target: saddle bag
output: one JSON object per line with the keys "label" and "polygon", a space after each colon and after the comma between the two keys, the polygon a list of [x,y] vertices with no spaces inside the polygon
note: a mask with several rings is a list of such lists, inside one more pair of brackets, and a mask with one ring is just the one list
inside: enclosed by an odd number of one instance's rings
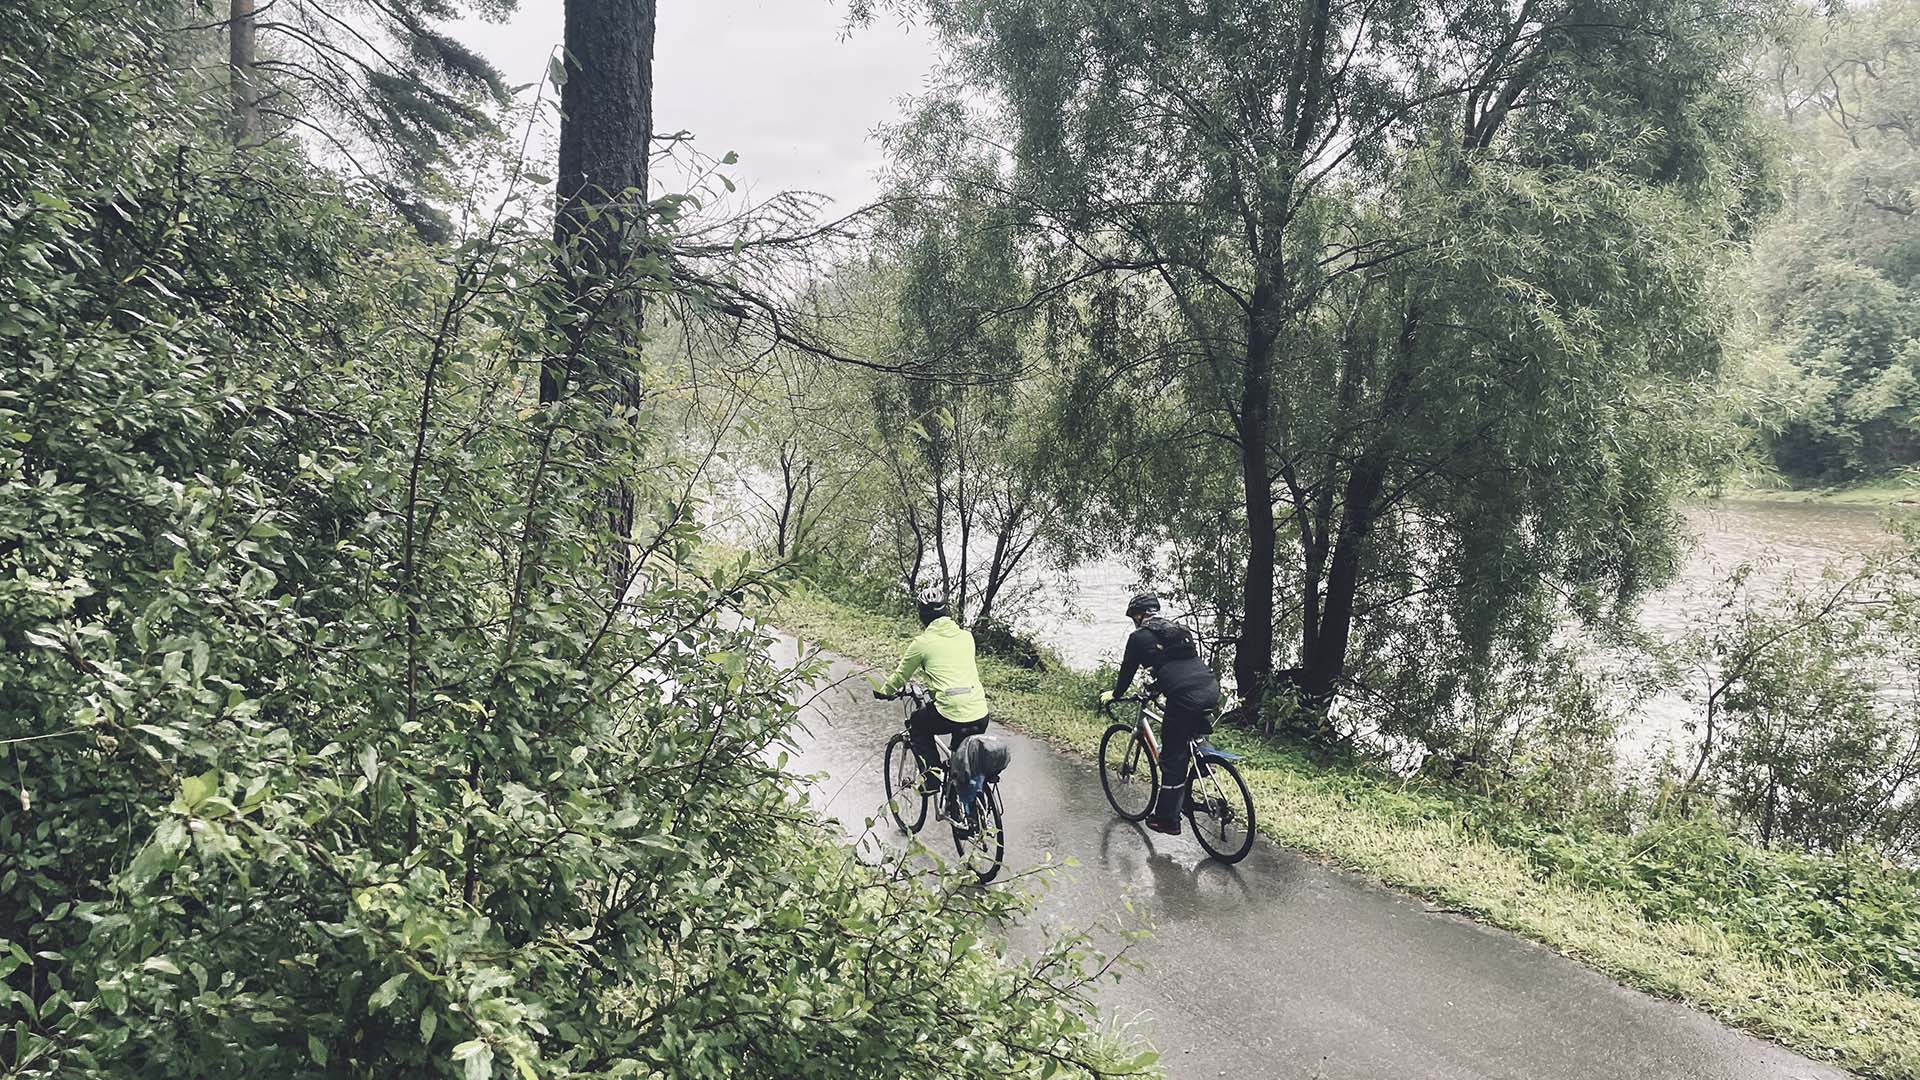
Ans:
{"label": "saddle bag", "polygon": [[988,781],[997,781],[1011,761],[1011,749],[1004,739],[985,734],[966,737],[952,755],[949,768],[954,776],[967,778],[978,777]]}

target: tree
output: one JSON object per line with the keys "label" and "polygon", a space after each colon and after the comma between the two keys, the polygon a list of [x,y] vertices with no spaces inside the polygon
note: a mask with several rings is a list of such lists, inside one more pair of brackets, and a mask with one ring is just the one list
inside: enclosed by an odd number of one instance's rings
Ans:
{"label": "tree", "polygon": [[[1143,317],[1156,325],[1124,336],[1144,351],[1102,356],[1106,371],[1079,384],[1086,393],[1131,382],[1141,423],[1120,425],[1159,446],[1205,452],[1201,484],[1156,491],[1209,525],[1231,461],[1241,561],[1234,674],[1243,698],[1256,710],[1275,680],[1275,630],[1284,618],[1298,635],[1288,676],[1302,702],[1321,709],[1347,673],[1357,621],[1434,594],[1451,601],[1429,617],[1472,616],[1456,643],[1481,657],[1559,582],[1629,597],[1658,575],[1674,458],[1643,414],[1654,401],[1679,410],[1669,377],[1713,362],[1706,269],[1742,213],[1742,92],[1733,67],[1759,27],[1757,11],[1672,1],[1375,6],[1361,3],[1109,4],[936,0],[916,6],[945,37],[961,76],[992,88],[1014,167],[1010,197],[1043,254],[1039,296],[1080,295],[1073,318]],[[1180,520],[1171,507],[1138,506],[1109,447],[1091,451],[1088,472],[1114,476],[1112,522]],[[1641,433],[1657,452],[1645,468],[1607,448],[1617,430]],[[1533,556],[1473,575],[1468,551],[1482,557]],[[1665,293],[1636,288],[1634,273],[1657,272]],[[1283,538],[1297,551],[1284,581],[1276,558]],[[1577,552],[1556,557],[1552,544],[1578,538]],[[1651,244],[1674,263],[1641,258]]]}
{"label": "tree", "polygon": [[[742,372],[714,364],[694,393],[689,428],[697,435],[720,431],[726,435],[740,465],[731,480],[765,517],[759,534],[771,533],[769,548],[775,559],[805,562],[819,556],[815,532],[841,510],[841,501],[858,488],[871,462],[853,446],[845,425],[859,412],[849,400],[851,376],[846,369],[777,350],[766,357],[764,368],[748,364]],[[716,390],[706,383],[717,374],[723,379]]]}
{"label": "tree", "polygon": [[[662,278],[664,265],[650,240],[648,177],[652,128],[652,68],[656,11],[652,0],[622,0],[612,3],[572,0],[566,6],[555,234],[567,304],[559,318],[568,347],[541,364],[540,402],[557,403],[569,392],[569,383],[580,379],[614,424],[637,425],[642,383],[639,368],[642,315],[640,292],[646,279]],[[618,480],[602,494],[609,532],[621,542],[633,534],[635,506],[630,485]],[[629,582],[627,557],[617,550],[607,572],[617,598]]]}
{"label": "tree", "polygon": [[[1013,582],[1034,561],[1057,518],[1047,377],[1030,317],[1006,309],[1022,299],[1026,275],[1001,212],[994,206],[902,186],[885,203],[885,218],[860,258],[832,268],[812,292],[812,318],[833,333],[836,351],[867,358],[865,365],[826,362],[782,347],[742,372],[701,360],[703,383],[723,383],[717,400],[741,397],[738,443],[745,451],[741,485],[768,517],[773,550],[800,562],[843,598],[886,608],[930,583],[949,593],[959,618],[978,627],[1005,616],[1022,591]],[[731,404],[707,410],[717,423],[731,423]]]}
{"label": "tree", "polygon": [[376,185],[383,197],[429,238],[445,238],[450,226],[427,187],[428,176],[452,148],[494,130],[492,108],[505,105],[511,95],[491,63],[445,33],[438,25],[470,11],[489,18],[502,18],[517,8],[516,0],[276,0],[229,0],[227,20],[232,131],[237,144],[252,145],[264,136],[263,120],[273,121],[279,130],[311,135],[338,151]]}
{"label": "tree", "polygon": [[956,138],[950,124],[918,121],[891,132],[895,152],[885,219],[871,256],[883,270],[872,318],[882,329],[876,340],[900,371],[872,379],[873,429],[885,473],[894,481],[890,502],[900,540],[899,577],[909,591],[934,582],[952,598],[958,618],[981,628],[1001,612],[1012,582],[1055,519],[1047,434],[1043,417],[1047,363],[1036,338],[1027,245],[1020,216],[1000,194],[1007,184],[1000,161]]}
{"label": "tree", "polygon": [[228,28],[229,34],[229,71],[232,117],[232,134],[236,144],[245,145],[257,142],[260,137],[259,111],[255,70],[257,29],[254,0],[230,0]]}
{"label": "tree", "polygon": [[1753,370],[1746,380],[1764,395],[1754,418],[1775,466],[1797,481],[1856,481],[1920,462],[1920,442],[1913,429],[1920,416],[1920,125],[1920,5],[1908,0],[1877,3],[1797,12],[1787,23],[1782,42],[1763,57],[1760,68],[1779,139],[1785,147],[1789,178],[1783,210],[1759,235],[1747,276],[1759,317],[1754,336],[1785,354],[1780,370]]}

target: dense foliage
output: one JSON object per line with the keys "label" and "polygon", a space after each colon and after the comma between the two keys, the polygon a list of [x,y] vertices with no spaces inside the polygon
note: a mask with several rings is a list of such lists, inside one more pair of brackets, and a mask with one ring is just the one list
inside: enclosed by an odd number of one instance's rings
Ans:
{"label": "dense foliage", "polygon": [[[912,172],[898,176],[858,260],[836,266],[821,284],[815,302],[829,315],[838,348],[864,359],[862,366],[828,367],[787,351],[747,370],[728,370],[726,384],[708,391],[709,407],[691,421],[695,430],[720,430],[738,454],[734,474],[753,521],[746,538],[799,565],[816,584],[847,600],[890,611],[925,586],[943,590],[965,623],[1008,645],[1007,623],[1021,611],[1061,549],[1057,419],[1044,372],[1046,352],[1027,300],[1029,281],[1019,259],[1017,222],[989,207],[942,190],[936,178]],[[991,176],[995,166],[975,155],[975,176]]]}
{"label": "dense foliage", "polygon": [[1776,468],[1795,481],[1831,483],[1872,478],[1920,461],[1914,425],[1920,409],[1920,206],[1920,136],[1913,119],[1920,102],[1920,6],[1909,0],[1882,1],[1800,12],[1760,65],[1760,91],[1786,153],[1786,206],[1759,236],[1745,281],[1756,317],[1744,379],[1750,388],[1748,414]]}
{"label": "dense foliage", "polygon": [[[1577,4],[1453,6],[1100,4],[943,0],[913,4],[949,46],[957,90],[925,100],[912,127],[951,133],[902,143],[902,156],[990,219],[1017,222],[1029,300],[1045,327],[1037,365],[1056,372],[1061,494],[1086,522],[1081,549],[1129,552],[1159,579],[1186,582],[1251,713],[1262,720],[1299,707],[1323,725],[1336,698],[1379,705],[1364,721],[1444,758],[1473,759],[1486,704],[1538,693],[1569,621],[1615,626],[1676,562],[1675,501],[1717,452],[1708,399],[1727,323],[1721,280],[1767,197],[1741,64],[1760,42],[1766,7],[1658,1],[1609,4],[1603,19]],[[1004,147],[1005,167],[977,176],[954,145]],[[1350,736],[1360,719],[1334,711],[1332,724]]]}
{"label": "dense foliage", "polygon": [[[538,362],[569,340],[553,327],[593,317],[554,283],[552,250],[517,162],[494,166],[489,183],[511,196],[499,215],[467,214],[459,247],[427,247],[375,197],[337,184],[283,144],[231,148],[218,89],[168,64],[178,5],[28,0],[0,37],[0,781],[0,991],[11,1018],[0,1052],[12,1075],[55,1077],[390,1076],[980,1076],[1139,1071],[1146,1061],[1108,1066],[1082,1003],[1073,942],[1012,966],[974,928],[1014,899],[890,878],[852,862],[794,798],[777,759],[799,679],[772,666],[756,633],[720,616],[767,585],[742,565],[696,572],[698,531],[673,448],[588,404],[535,405]],[[592,493],[633,477],[640,524],[630,593],[607,595],[611,542]]]}

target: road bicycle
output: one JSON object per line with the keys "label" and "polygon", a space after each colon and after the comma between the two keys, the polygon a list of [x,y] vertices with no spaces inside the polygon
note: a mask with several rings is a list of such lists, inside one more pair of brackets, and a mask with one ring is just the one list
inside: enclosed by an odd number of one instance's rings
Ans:
{"label": "road bicycle", "polygon": [[[1101,782],[1110,804],[1122,819],[1137,822],[1149,816],[1159,785],[1159,745],[1153,731],[1164,726],[1163,714],[1156,704],[1159,693],[1150,685],[1142,693],[1108,702],[1102,709],[1113,722],[1102,735],[1098,757]],[[1211,745],[1203,736],[1191,740],[1185,815],[1197,839],[1209,855],[1225,863],[1237,863],[1250,852],[1256,827],[1251,793],[1234,763],[1239,756]],[[1132,724],[1119,719],[1113,707],[1122,704],[1138,704],[1139,714]]]}
{"label": "road bicycle", "polygon": [[[994,879],[1002,865],[1005,844],[1004,811],[999,788],[999,769],[955,778],[948,766],[965,742],[981,736],[967,736],[946,749],[934,743],[953,791],[940,793],[945,806],[935,811],[936,818],[945,818],[950,825],[958,858],[984,884]],[[892,696],[904,703],[903,728],[889,739],[884,754],[884,786],[888,812],[894,822],[908,834],[917,834],[924,825],[935,792],[931,790],[912,750],[910,720],[913,714],[932,700],[930,692],[918,684],[910,684],[900,693]]]}

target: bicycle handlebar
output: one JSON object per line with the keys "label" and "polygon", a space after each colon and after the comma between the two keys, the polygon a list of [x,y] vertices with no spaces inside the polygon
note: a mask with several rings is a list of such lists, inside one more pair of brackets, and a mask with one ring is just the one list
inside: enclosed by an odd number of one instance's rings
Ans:
{"label": "bicycle handlebar", "polygon": [[920,702],[931,700],[931,692],[921,685],[914,682],[910,682],[900,690],[891,694],[881,695],[876,688],[875,693],[881,700],[894,701],[903,699],[909,699]]}
{"label": "bicycle handlebar", "polygon": [[1122,697],[1114,698],[1102,704],[1102,711],[1111,718],[1113,706],[1120,703],[1139,703],[1143,705],[1149,703],[1159,695],[1159,689],[1152,683],[1148,683],[1142,686],[1140,692]]}

